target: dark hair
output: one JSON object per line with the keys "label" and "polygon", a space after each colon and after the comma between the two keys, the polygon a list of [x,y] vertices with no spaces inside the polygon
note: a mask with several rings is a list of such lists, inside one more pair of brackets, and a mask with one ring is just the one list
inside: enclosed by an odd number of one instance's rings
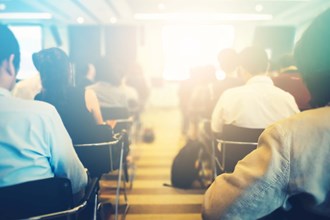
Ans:
{"label": "dark hair", "polygon": [[218,56],[218,60],[221,68],[225,73],[230,73],[234,71],[237,67],[239,63],[238,62],[239,60],[237,52],[234,49],[228,48],[221,50]]}
{"label": "dark hair", "polygon": [[295,48],[294,55],[296,60],[297,66],[306,84],[309,89],[312,96],[312,106],[317,107],[324,106],[330,102],[330,32],[330,9],[328,9],[314,20],[307,30],[305,31],[300,40],[297,44]]}
{"label": "dark hair", "polygon": [[71,75],[69,58],[64,51],[58,48],[48,48],[50,49],[45,49],[33,54],[32,58],[35,66],[39,72],[43,88],[47,91],[58,91],[69,86],[70,84]]}
{"label": "dark hair", "polygon": [[18,72],[20,63],[20,50],[18,42],[16,38],[12,32],[7,26],[3,25],[0,24],[0,62],[2,63],[3,61],[8,59],[11,54],[14,54],[14,59],[13,63],[16,70],[16,74]]}
{"label": "dark hair", "polygon": [[266,54],[265,50],[260,47],[254,46],[250,47],[248,47],[243,50],[239,55],[239,62],[241,66],[251,74],[253,75],[257,75],[263,73],[267,70],[268,62],[267,54]]}

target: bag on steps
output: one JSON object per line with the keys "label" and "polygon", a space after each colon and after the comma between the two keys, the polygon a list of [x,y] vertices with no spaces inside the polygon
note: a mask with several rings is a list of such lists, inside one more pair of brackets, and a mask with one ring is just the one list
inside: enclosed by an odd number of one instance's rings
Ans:
{"label": "bag on steps", "polygon": [[174,159],[172,164],[171,171],[171,180],[172,186],[180,188],[186,189],[190,188],[195,179],[196,181],[198,177],[198,170],[196,167],[196,162],[198,159],[199,152],[201,148],[201,144],[197,141],[189,140],[187,142]]}

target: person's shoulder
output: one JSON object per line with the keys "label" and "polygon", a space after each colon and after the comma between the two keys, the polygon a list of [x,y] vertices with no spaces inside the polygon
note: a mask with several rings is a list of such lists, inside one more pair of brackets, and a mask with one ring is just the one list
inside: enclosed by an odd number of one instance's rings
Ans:
{"label": "person's shoulder", "polygon": [[274,87],[273,85],[271,89],[275,92],[273,93],[276,94],[292,98],[294,99],[294,98],[291,93],[290,93],[279,87],[278,87],[276,83],[274,83]]}
{"label": "person's shoulder", "polygon": [[41,115],[39,116],[46,115],[52,115],[57,113],[55,107],[50,104],[46,102],[35,100],[29,100],[17,99],[17,108],[22,109],[20,110],[29,113],[33,113],[36,115]]}
{"label": "person's shoulder", "polygon": [[243,84],[243,85],[238,86],[230,88],[229,88],[223,92],[222,96],[225,96],[232,97],[236,96],[240,94],[246,94],[246,90],[249,88],[245,87],[247,86]]}
{"label": "person's shoulder", "polygon": [[283,133],[298,131],[296,132],[306,133],[307,130],[311,135],[313,131],[314,132],[317,132],[326,130],[330,130],[330,107],[324,107],[320,108],[312,109],[297,113],[287,118],[281,120],[273,124],[271,127],[281,127],[281,129],[286,131]]}

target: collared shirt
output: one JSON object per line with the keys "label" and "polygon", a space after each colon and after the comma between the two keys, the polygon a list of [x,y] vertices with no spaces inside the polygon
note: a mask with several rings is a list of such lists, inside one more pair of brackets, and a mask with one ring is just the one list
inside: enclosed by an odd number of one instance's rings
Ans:
{"label": "collared shirt", "polygon": [[205,220],[217,219],[232,220],[245,219],[243,220],[257,219],[268,214],[282,206],[288,208],[287,202],[289,197],[302,193],[308,193],[315,199],[315,203],[306,203],[307,208],[330,217],[330,174],[329,170],[330,164],[330,107],[326,107],[318,109],[309,110],[280,121],[266,129],[259,138],[258,148],[252,152],[237,164],[233,173],[219,175],[207,191],[205,195],[203,210],[203,215]]}
{"label": "collared shirt", "polygon": [[299,112],[297,105],[292,95],[274,86],[271,78],[263,75],[258,75],[249,79],[245,85],[227,90],[220,97],[212,114],[211,127],[214,132],[221,132],[224,124],[230,124],[241,127],[252,128],[265,128],[276,121],[290,116]]}
{"label": "collared shirt", "polygon": [[57,176],[60,177],[65,177],[71,180],[73,192],[75,193],[83,189],[87,183],[87,176],[83,166],[73,148],[71,140],[59,116],[54,107],[46,103],[21,99],[12,97],[9,91],[0,87],[0,187],[7,186],[29,181]]}

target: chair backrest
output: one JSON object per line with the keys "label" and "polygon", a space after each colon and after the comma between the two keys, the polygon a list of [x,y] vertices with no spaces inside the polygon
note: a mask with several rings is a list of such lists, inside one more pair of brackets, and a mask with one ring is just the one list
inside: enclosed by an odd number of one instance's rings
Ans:
{"label": "chair backrest", "polygon": [[115,125],[114,131],[117,133],[124,129],[126,130],[130,130],[130,128],[133,122],[133,118],[132,120],[133,114],[130,112],[129,112],[128,108],[124,107],[102,107],[101,110],[102,116],[104,120],[116,120],[117,122],[116,127]]}
{"label": "chair backrest", "polygon": [[69,209],[73,207],[73,198],[70,179],[62,178],[49,178],[45,179],[37,180],[0,188],[0,219],[24,219],[32,216],[36,216],[51,213],[57,212]]}
{"label": "chair backrest", "polygon": [[256,148],[259,136],[263,131],[265,129],[255,129],[239,127],[232,125],[226,125],[223,127],[223,131],[218,138],[218,142],[221,142],[221,152],[217,157],[221,157],[222,165],[224,172],[232,172],[238,161],[245,157],[248,154]]}
{"label": "chair backrest", "polygon": [[83,144],[75,144],[74,147],[79,158],[83,165],[87,168],[89,172],[91,177],[95,177],[99,178],[103,174],[107,173],[113,170],[118,169],[120,161],[121,146],[123,141],[122,135],[120,138],[111,140],[106,142],[91,143]]}
{"label": "chair backrest", "polygon": [[102,107],[101,110],[102,115],[105,120],[109,120],[124,119],[128,118],[132,115],[129,112],[128,108],[124,107]]}

